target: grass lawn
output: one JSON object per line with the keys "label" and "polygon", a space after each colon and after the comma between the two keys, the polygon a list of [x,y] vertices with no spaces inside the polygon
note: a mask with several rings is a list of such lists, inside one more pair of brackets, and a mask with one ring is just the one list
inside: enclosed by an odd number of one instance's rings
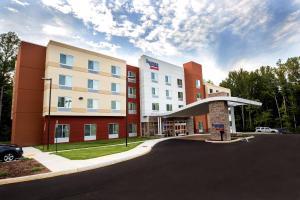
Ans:
{"label": "grass lawn", "polygon": [[[92,141],[83,142],[69,143],[62,143],[57,145],[58,151],[65,150],[77,149],[93,147],[103,146],[119,144],[125,143],[125,138],[121,138],[119,139],[111,139]],[[150,137],[138,137],[128,138],[128,143],[133,142],[144,141],[146,140],[160,138],[156,136],[152,136]],[[37,146],[35,147],[43,151],[50,151],[50,152],[55,151],[55,144],[50,144],[49,150],[45,149],[47,148],[45,144],[45,148],[44,150],[42,145]]]}
{"label": "grass lawn", "polygon": [[84,149],[75,149],[71,151],[67,151],[59,152],[56,154],[72,160],[81,160],[94,158],[112,154],[118,153],[122,152],[127,151],[137,146],[142,143],[142,141],[137,143],[132,144],[128,144],[127,148],[125,145],[111,146],[107,146],[109,147],[102,146],[98,148]]}
{"label": "grass lawn", "polygon": [[0,144],[10,144],[12,142],[8,141],[0,141]]}

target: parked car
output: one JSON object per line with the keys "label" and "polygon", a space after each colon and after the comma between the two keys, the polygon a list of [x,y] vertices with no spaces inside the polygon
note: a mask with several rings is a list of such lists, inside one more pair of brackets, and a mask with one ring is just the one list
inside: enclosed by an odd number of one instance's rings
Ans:
{"label": "parked car", "polygon": [[277,131],[278,129],[278,133],[283,134],[291,134],[291,132],[286,128],[276,128]]}
{"label": "parked car", "polygon": [[5,162],[9,162],[22,157],[23,153],[22,147],[18,146],[19,145],[4,144],[0,144],[0,159]]}
{"label": "parked car", "polygon": [[271,133],[277,133],[280,132],[276,129],[273,129],[269,127],[256,127],[255,133],[256,132]]}

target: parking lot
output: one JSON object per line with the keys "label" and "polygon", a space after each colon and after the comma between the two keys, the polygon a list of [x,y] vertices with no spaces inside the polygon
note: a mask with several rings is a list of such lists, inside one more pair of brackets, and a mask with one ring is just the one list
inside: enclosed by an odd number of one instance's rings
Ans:
{"label": "parking lot", "polygon": [[291,199],[300,199],[300,135],[258,135],[249,142],[240,142],[229,144],[212,144],[201,141],[185,140],[174,139],[162,142],[155,146],[149,154],[132,160],[99,169],[58,177],[2,186],[0,188],[0,196],[4,199],[107,199],[136,199],[140,200],[151,199],[228,199],[232,200],[251,199],[270,199],[274,200]]}

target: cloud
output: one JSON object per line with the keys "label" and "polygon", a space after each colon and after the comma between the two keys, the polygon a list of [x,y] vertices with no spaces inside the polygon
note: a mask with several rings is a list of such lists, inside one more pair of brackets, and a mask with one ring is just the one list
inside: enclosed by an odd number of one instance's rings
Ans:
{"label": "cloud", "polygon": [[10,7],[6,7],[6,9],[14,13],[18,13],[19,11],[17,9]]}
{"label": "cloud", "polygon": [[299,42],[300,40],[300,28],[299,30],[300,24],[300,10],[298,10],[296,11],[291,13],[284,22],[282,26],[278,27],[276,32],[275,32],[273,36],[274,38],[274,44],[278,45],[279,42],[285,42],[292,43]]}
{"label": "cloud", "polygon": [[17,0],[12,0],[13,2],[19,5],[24,6],[24,7],[29,5],[29,3],[25,1]]}
{"label": "cloud", "polygon": [[[82,20],[86,26],[92,26],[95,31],[107,34],[108,40],[113,36],[118,36],[125,37],[136,47],[154,54],[158,53],[160,48],[163,53],[176,56],[179,52],[183,52],[187,50],[195,50],[208,47],[211,42],[217,37],[213,37],[223,30],[229,28],[237,34],[242,35],[267,22],[268,18],[266,14],[266,4],[258,0],[226,0],[221,2],[217,1],[179,0],[160,0],[156,4],[148,0],[143,1],[137,0],[130,1],[122,0],[105,2],[88,0],[81,2],[74,0],[41,0],[45,5],[66,14],[70,14],[77,18]],[[124,18],[118,18],[118,14],[114,15],[115,11],[121,11],[129,16],[134,15],[138,16],[139,21],[131,21],[128,17]]]}
{"label": "cloud", "polygon": [[42,29],[43,33],[48,34],[46,35],[59,36],[67,36],[69,33],[70,32],[66,29],[62,27],[55,26],[53,25],[45,24]]}

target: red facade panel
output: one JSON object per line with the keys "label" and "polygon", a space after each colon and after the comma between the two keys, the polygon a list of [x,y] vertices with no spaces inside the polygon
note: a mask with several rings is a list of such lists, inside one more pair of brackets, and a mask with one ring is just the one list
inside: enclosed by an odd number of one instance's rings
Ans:
{"label": "red facade panel", "polygon": [[[203,81],[202,68],[201,64],[196,63],[192,61],[187,63],[183,64],[184,69],[185,81],[186,99],[186,103],[189,104],[194,102],[197,101],[197,94],[199,93],[201,94],[201,98],[206,98],[205,90]],[[203,115],[199,116],[195,116],[194,119],[194,128],[195,134],[199,129],[198,125],[200,121],[200,124],[202,121],[203,128],[205,132],[208,132],[207,116],[206,115]],[[200,80],[200,88],[196,88],[196,80]]]}
{"label": "red facade panel", "polygon": [[42,80],[41,80],[44,75],[45,69],[46,47],[41,46],[25,42],[21,42],[17,58],[16,67],[16,71],[14,81],[13,101],[12,110],[12,132],[11,143],[17,144],[25,146],[30,145],[39,144],[42,142],[43,124],[42,109],[43,111],[43,94],[44,84]]}
{"label": "red facade panel", "polygon": [[[97,128],[96,129],[96,140],[107,139],[108,139],[108,124],[113,123],[119,124],[119,138],[124,138],[126,137],[126,133],[125,129],[126,125],[126,117],[102,117],[77,116],[52,116],[50,121],[50,144],[54,143],[55,127],[56,123],[61,124],[66,124],[70,126],[69,142],[80,142],[84,141],[84,125],[87,124],[96,124]],[[43,135],[43,139],[44,143],[47,143],[47,130],[45,130]],[[45,123],[47,123],[47,117],[45,117],[44,123],[44,127],[46,127]]]}
{"label": "red facade panel", "polygon": [[[139,69],[140,68],[129,65],[127,65],[127,73],[130,71],[135,73],[136,77],[136,79],[135,83],[133,82],[128,81],[128,87],[132,87],[136,88],[136,97],[134,98],[128,98],[128,102],[132,102],[136,104],[136,110],[137,110],[136,114],[128,114],[127,112],[128,120],[128,124],[133,123],[137,124],[137,135],[140,136],[140,87]],[[127,109],[128,111],[128,107],[127,105]]]}

